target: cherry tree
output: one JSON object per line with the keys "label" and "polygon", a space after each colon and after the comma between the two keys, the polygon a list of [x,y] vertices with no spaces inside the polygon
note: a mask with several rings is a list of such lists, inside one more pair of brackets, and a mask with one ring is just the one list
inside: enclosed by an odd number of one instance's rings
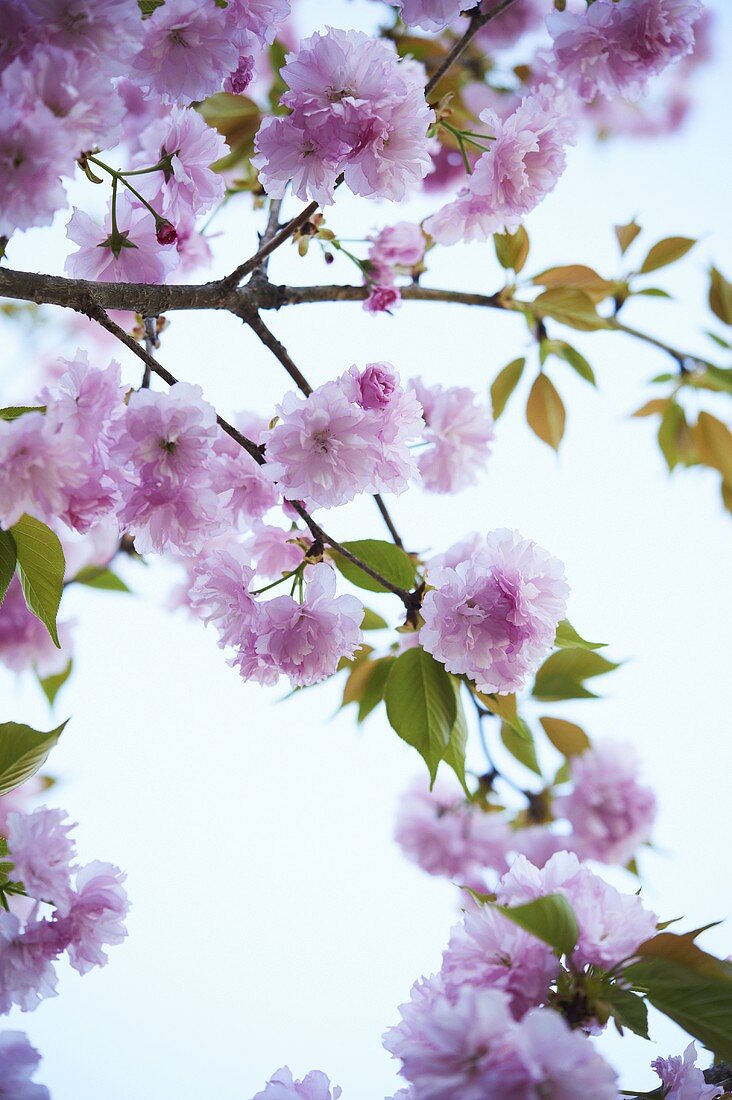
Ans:
{"label": "cherry tree", "polygon": [[[126,592],[116,564],[166,558],[182,578],[171,601],[207,626],[241,680],[301,691],[328,679],[360,723],[379,709],[421,769],[398,809],[395,838],[407,859],[456,885],[460,918],[446,937],[439,973],[415,977],[382,1040],[401,1078],[393,1100],[619,1097],[619,1072],[592,1041],[607,1029],[648,1037],[649,1004],[689,1032],[686,1049],[653,1061],[659,1098],[709,1100],[732,1088],[732,968],[696,943],[703,929],[680,931],[637,892],[616,889],[602,871],[620,867],[639,877],[637,853],[652,840],[657,800],[628,741],[596,740],[552,704],[593,696],[585,684],[618,666],[567,617],[571,579],[553,550],[504,525],[433,536],[438,552],[416,550],[402,532],[396,496],[455,494],[477,483],[497,446],[495,423],[523,389],[528,428],[556,452],[566,431],[558,363],[594,386],[594,367],[573,343],[575,331],[654,346],[669,363],[635,416],[658,418],[658,445],[668,467],[706,467],[732,512],[732,436],[722,417],[731,386],[732,285],[716,266],[709,274],[708,356],[689,353],[673,337],[675,304],[663,339],[626,321],[626,302],[668,297],[658,274],[695,248],[691,237],[648,240],[635,220],[614,226],[618,267],[605,275],[572,259],[549,269],[530,249],[530,214],[563,179],[569,147],[603,136],[653,138],[681,126],[690,107],[695,70],[709,56],[710,18],[700,0],[414,0],[374,5],[380,31],[372,35],[349,27],[349,4],[333,5],[332,25],[305,28],[286,0],[4,0],[0,71],[0,286],[9,325],[34,324],[50,313],[54,336],[33,383],[0,413],[0,659],[15,675],[35,677],[51,708],[73,671],[73,628],[62,616],[69,586]],[[125,873],[111,861],[79,862],[72,824],[42,772],[67,722],[41,731],[8,717],[0,726],[0,1007],[31,1012],[56,991],[56,962],[63,957],[83,976],[127,936]],[[458,361],[437,385],[385,361],[366,362],[355,348],[330,348],[330,378],[314,388],[271,327],[268,315],[304,304],[360,302],[369,315],[467,308],[513,316],[532,346],[497,372],[485,394],[462,385]],[[262,361],[288,376],[277,406],[222,415],[201,377],[180,381],[164,345],[180,311],[214,311],[236,317],[259,342]],[[433,257],[473,241],[501,267],[499,285],[468,290],[431,285]],[[0,1095],[39,1100],[50,1092],[32,1080],[41,1058],[22,1031],[0,1032]],[[337,1100],[342,1090],[321,1070],[264,1069],[256,1100]],[[63,275],[17,269],[13,249],[25,231],[60,224],[71,246]],[[354,281],[281,284],[269,269],[283,250],[350,264]],[[217,267],[215,220],[226,206],[259,242],[231,271]],[[332,229],[331,211],[346,191],[371,207],[378,229],[354,241]],[[370,496],[383,538],[348,529],[348,504]],[[399,207],[421,191],[432,211],[418,224]],[[388,598],[390,619],[368,606],[374,593]],[[551,711],[534,719],[532,701]]]}

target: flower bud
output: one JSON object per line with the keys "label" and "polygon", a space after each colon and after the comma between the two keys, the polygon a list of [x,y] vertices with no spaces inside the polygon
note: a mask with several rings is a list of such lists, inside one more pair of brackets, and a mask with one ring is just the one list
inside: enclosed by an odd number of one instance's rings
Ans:
{"label": "flower bud", "polygon": [[156,224],[156,236],[157,242],[161,245],[172,245],[177,239],[177,232],[175,226],[166,219],[160,219]]}

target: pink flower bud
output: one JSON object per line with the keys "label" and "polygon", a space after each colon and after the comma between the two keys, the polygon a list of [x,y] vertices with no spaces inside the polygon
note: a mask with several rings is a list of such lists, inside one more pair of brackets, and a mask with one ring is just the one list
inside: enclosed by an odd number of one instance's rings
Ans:
{"label": "pink flower bud", "polygon": [[173,244],[177,239],[177,232],[175,226],[165,219],[161,219],[156,226],[156,238],[158,243],[163,246]]}

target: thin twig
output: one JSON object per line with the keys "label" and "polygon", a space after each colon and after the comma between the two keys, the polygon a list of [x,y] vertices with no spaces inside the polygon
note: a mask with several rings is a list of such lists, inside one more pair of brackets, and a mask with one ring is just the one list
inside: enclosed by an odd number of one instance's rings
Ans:
{"label": "thin twig", "polygon": [[239,266],[220,282],[224,288],[235,288],[246,275],[254,271],[267,257],[284,243],[316,213],[319,205],[316,201],[312,201],[287,223],[269,240],[260,247],[255,254]]}
{"label": "thin twig", "polygon": [[[158,348],[160,343],[157,331],[157,317],[151,316],[145,316],[143,320],[145,343],[145,348],[149,356],[152,356],[152,352]],[[151,368],[147,361],[144,365],[144,371],[141,386],[144,389],[149,388],[151,379]]]}
{"label": "thin twig", "polygon": [[433,90],[453,64],[462,54],[476,35],[482,28],[512,5],[517,0],[501,0],[496,7],[487,12],[481,12],[479,7],[474,13],[464,34],[456,42],[433,75],[428,81],[425,87],[425,94],[428,95]]}

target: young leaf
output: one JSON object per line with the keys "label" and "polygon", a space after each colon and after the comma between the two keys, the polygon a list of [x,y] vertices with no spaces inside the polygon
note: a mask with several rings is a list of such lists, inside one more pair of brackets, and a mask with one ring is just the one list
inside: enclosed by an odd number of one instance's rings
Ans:
{"label": "young leaf", "polygon": [[535,774],[541,777],[542,773],[537,758],[533,738],[527,740],[524,736],[519,736],[511,726],[504,721],[501,725],[501,739],[508,752],[520,763]]}
{"label": "young leaf", "polygon": [[588,294],[580,289],[572,288],[554,287],[543,292],[533,301],[533,306],[543,315],[554,319],[580,331],[592,331],[608,327],[608,322],[598,314],[594,302]]}
{"label": "young leaf", "polygon": [[537,672],[532,693],[535,697],[552,701],[575,698],[596,698],[594,694],[583,685],[586,679],[604,674],[617,668],[618,664],[610,661],[595,652],[575,648],[560,650],[550,655]]}
{"label": "young leaf", "polygon": [[579,926],[571,905],[563,895],[550,894],[538,898],[528,903],[517,906],[496,906],[501,912],[515,923],[564,955],[569,955],[573,951],[579,937]]}
{"label": "young leaf", "polygon": [[658,443],[669,470],[672,471],[681,459],[681,444],[683,436],[688,427],[683,409],[675,402],[670,401],[663,414],[658,430]]}
{"label": "young leaf", "polygon": [[529,252],[529,240],[528,235],[524,227],[520,226],[516,233],[495,234],[493,239],[497,258],[503,269],[513,269],[517,274],[523,269]]}
{"label": "young leaf", "polygon": [[641,227],[633,220],[626,225],[614,227],[617,240],[620,248],[621,254],[625,253],[630,245],[641,231]]}
{"label": "young leaf", "polygon": [[[416,571],[414,564],[404,550],[387,541],[367,539],[348,542],[342,544],[357,557],[387,580],[401,588],[408,589],[414,584]],[[330,555],[338,569],[346,579],[356,586],[370,591],[381,592],[388,591],[383,586],[338,552],[330,551]]]}
{"label": "young leaf", "polygon": [[732,433],[725,424],[707,412],[702,411],[699,415],[694,433],[700,461],[709,466],[719,470],[727,482],[732,482]]}
{"label": "young leaf", "polygon": [[383,699],[386,683],[394,661],[393,657],[385,657],[369,663],[371,671],[367,679],[359,702],[357,720],[360,725]]}
{"label": "young leaf", "polygon": [[576,372],[581,377],[592,385],[596,387],[596,380],[592,368],[586,359],[571,345],[565,341],[555,341],[554,354],[561,358],[571,366]]}
{"label": "young leaf", "polygon": [[708,954],[693,943],[693,934],[681,935],[663,932],[641,945],[637,951],[638,961],[625,968],[623,976],[636,989],[642,991],[653,1005],[714,1052],[718,1059],[732,1061],[732,964]]}
{"label": "young leaf", "polygon": [[554,646],[558,648],[580,648],[588,650],[595,650],[606,647],[606,643],[592,643],[582,638],[567,620],[562,620],[558,625],[554,642]]}
{"label": "young leaf", "polygon": [[0,419],[7,421],[12,421],[27,413],[34,412],[46,413],[46,406],[11,406],[0,409]]}
{"label": "young leaf", "polygon": [[533,284],[549,288],[557,288],[581,290],[596,303],[607,297],[614,291],[614,283],[601,277],[596,271],[585,265],[576,264],[551,268],[534,277]]}
{"label": "young leaf", "polygon": [[517,702],[515,694],[487,694],[475,691],[476,697],[489,711],[499,717],[517,734],[523,739],[530,742],[533,740],[531,732],[524,720],[519,715],[517,709]]}
{"label": "young leaf", "polygon": [[456,697],[456,715],[450,735],[448,747],[443,759],[445,764],[453,769],[468,798],[472,796],[466,782],[465,769],[465,760],[468,731],[466,718],[460,694],[460,681],[452,676],[452,682]]}
{"label": "young leaf", "polygon": [[59,690],[68,679],[72,670],[72,660],[70,659],[63,671],[44,678],[38,677],[39,683],[50,705],[53,706]]}
{"label": "young leaf", "polygon": [[631,414],[635,418],[641,418],[664,413],[670,401],[670,398],[656,398],[648,401]]}
{"label": "young leaf", "polygon": [[547,716],[539,719],[549,740],[560,753],[567,757],[581,754],[590,747],[590,739],[580,726],[566,720]]}
{"label": "young leaf", "polygon": [[609,983],[603,987],[601,996],[602,1001],[608,1008],[620,1033],[626,1028],[647,1041],[650,1037],[648,1031],[648,1013],[647,1006],[643,998],[613,983]]}
{"label": "young leaf", "polygon": [[514,360],[501,370],[494,380],[490,388],[493,416],[494,420],[498,419],[504,410],[509,399],[520,379],[526,362],[525,356]]}
{"label": "young leaf", "polygon": [[670,237],[657,242],[649,251],[640,269],[642,275],[669,265],[684,256],[696,243],[695,239],[680,237]]}
{"label": "young leaf", "polygon": [[526,406],[526,419],[533,432],[544,442],[557,451],[564,433],[566,416],[564,406],[556,389],[547,376],[541,372],[534,381]]}
{"label": "young leaf", "polygon": [[732,325],[732,284],[721,273],[718,269],[712,267],[710,273],[709,305],[716,316],[726,324]]}
{"label": "young leaf", "polygon": [[25,515],[11,529],[17,552],[17,570],[28,609],[45,625],[56,647],[60,648],[56,625],[56,619],[62,592],[65,567],[65,560],[60,541],[53,531],[35,518]]}
{"label": "young leaf", "polygon": [[427,764],[432,782],[435,778],[438,765],[447,752],[457,713],[457,701],[452,681],[444,667],[422,648],[418,647],[405,651],[395,660],[386,683],[385,700],[389,722],[400,737],[419,751]]}
{"label": "young leaf", "polygon": [[14,575],[16,564],[16,546],[12,535],[8,532],[0,529],[0,605],[2,605],[8,587]]}
{"label": "young leaf", "polygon": [[129,588],[124,581],[108,568],[90,565],[83,568],[73,579],[73,583],[79,583],[91,587],[111,591],[130,592]]}
{"label": "young leaf", "polygon": [[362,631],[372,631],[386,628],[388,624],[382,617],[372,610],[364,607],[364,616],[361,625]]}
{"label": "young leaf", "polygon": [[51,748],[55,745],[67,722],[47,733],[39,732],[25,725],[12,722],[0,724],[0,797],[26,781],[38,771],[45,761]]}

